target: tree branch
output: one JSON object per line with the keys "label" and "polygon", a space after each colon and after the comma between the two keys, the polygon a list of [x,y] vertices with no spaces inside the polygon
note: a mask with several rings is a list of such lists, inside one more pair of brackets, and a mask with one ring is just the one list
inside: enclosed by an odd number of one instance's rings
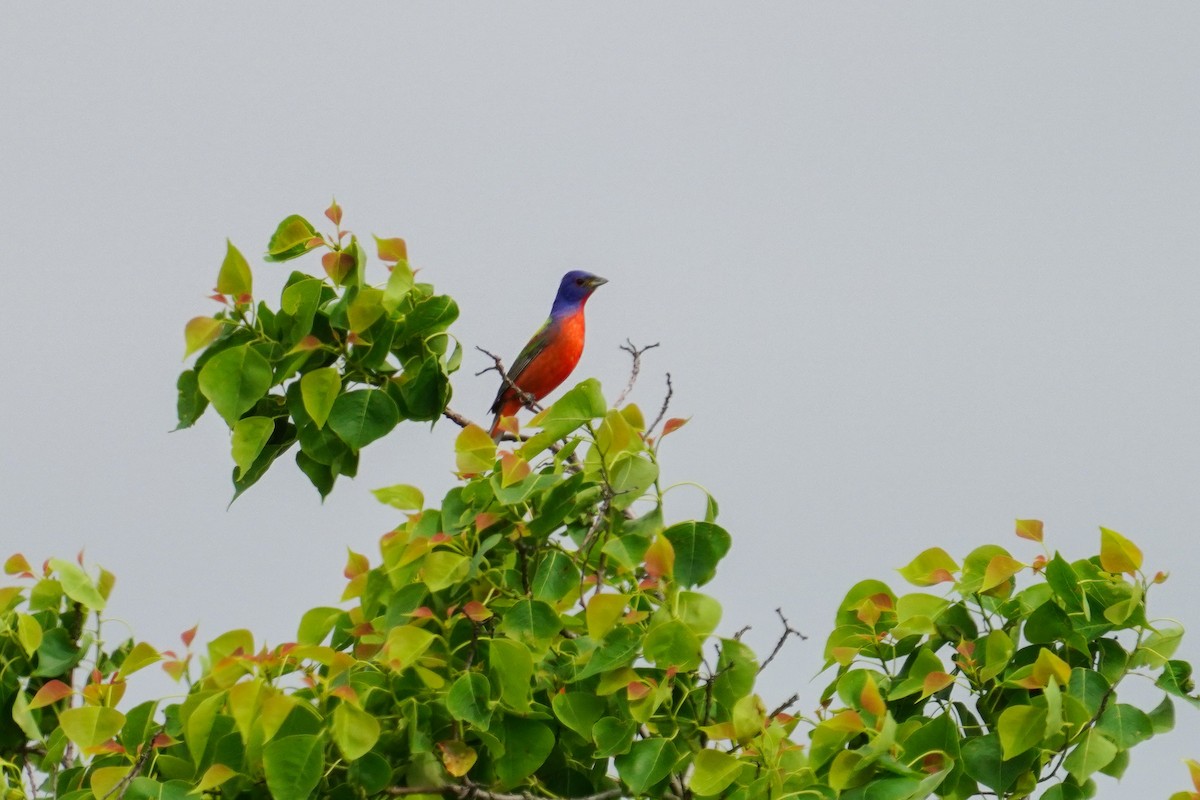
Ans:
{"label": "tree branch", "polygon": [[649,350],[660,346],[660,342],[639,348],[627,337],[625,344],[620,345],[620,349],[630,353],[632,360],[632,366],[630,376],[625,387],[614,403],[612,407],[620,407],[633,388],[638,378],[640,370],[640,359],[642,354]]}
{"label": "tree branch", "polygon": [[784,631],[775,645],[772,651],[768,657],[760,666],[758,670],[759,674],[763,672],[780,651],[788,638],[793,635],[804,641],[808,638],[799,631],[791,627],[788,621],[782,613],[781,608],[776,608],[776,613],[779,617],[784,627]]}
{"label": "tree branch", "polygon": [[494,370],[500,374],[506,387],[512,390],[525,408],[538,413],[542,408],[534,397],[517,386],[507,372],[500,357],[481,347],[476,346],[477,350],[491,358],[495,364],[476,373],[477,377]]}
{"label": "tree branch", "polygon": [[769,713],[768,718],[774,718],[785,711],[799,701],[799,694],[794,694]]}
{"label": "tree branch", "polygon": [[645,430],[648,437],[664,418],[673,395],[673,386],[670,372],[666,374],[667,392],[665,396],[659,412],[653,423]]}

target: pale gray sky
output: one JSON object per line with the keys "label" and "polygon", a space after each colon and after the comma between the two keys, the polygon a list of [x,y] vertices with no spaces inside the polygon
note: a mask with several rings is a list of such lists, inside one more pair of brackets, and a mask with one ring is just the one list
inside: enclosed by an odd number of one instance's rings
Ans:
{"label": "pale gray sky", "polygon": [[[396,519],[367,490],[397,482],[419,483],[434,498],[450,485],[452,428],[402,430],[366,451],[358,480],[342,484],[324,507],[296,470],[283,463],[228,511],[228,439],[214,416],[192,431],[170,435],[184,320],[205,312],[227,235],[249,255],[261,252],[276,221],[290,212],[316,217],[335,193],[354,231],[407,237],[414,264],[462,305],[461,338],[512,356],[546,314],[560,273],[584,267],[611,279],[589,305],[589,346],[578,374],[599,376],[614,397],[628,371],[621,341],[663,342],[650,356],[635,400],[656,407],[666,369],[676,378],[675,414],[695,417],[664,449],[667,478],[700,480],[716,494],[735,545],[711,591],[726,605],[725,632],[753,622],[752,644],[766,649],[775,638],[775,606],[813,638],[790,646],[764,680],[769,702],[798,690],[811,710],[827,677],[810,683],[840,595],[859,578],[887,578],[921,549],[939,544],[959,557],[983,542],[1000,542],[1028,560],[1037,550],[1011,535],[1013,517],[1044,518],[1049,543],[1073,557],[1093,552],[1103,523],[1141,544],[1149,566],[1175,573],[1152,597],[1152,612],[1179,617],[1190,630],[1180,656],[1200,659],[1200,386],[1196,304],[1200,291],[1200,7],[1194,3],[688,3],[330,4],[7,3],[0,26],[0,218],[8,253],[6,310],[0,319],[7,375],[0,398],[0,552],[69,556],[81,548],[120,577],[111,611],[160,647],[198,621],[203,639],[242,625],[276,642],[292,638],[301,611],[337,600],[346,546],[376,556],[376,540]],[[1200,715],[1181,707],[1178,733],[1139,747],[1122,785],[1102,777],[1100,797],[1162,796],[1189,783],[1180,758],[1200,756]],[[473,355],[456,381],[455,408],[482,418],[496,386]],[[259,286],[278,285],[287,268],[262,264]],[[679,489],[677,515],[695,512],[696,497]]]}

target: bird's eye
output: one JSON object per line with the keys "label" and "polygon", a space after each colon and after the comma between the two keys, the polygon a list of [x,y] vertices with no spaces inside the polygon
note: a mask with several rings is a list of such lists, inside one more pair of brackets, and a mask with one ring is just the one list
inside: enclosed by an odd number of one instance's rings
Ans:
{"label": "bird's eye", "polygon": [[577,278],[575,282],[577,285],[582,286],[584,285],[585,281],[583,278]]}

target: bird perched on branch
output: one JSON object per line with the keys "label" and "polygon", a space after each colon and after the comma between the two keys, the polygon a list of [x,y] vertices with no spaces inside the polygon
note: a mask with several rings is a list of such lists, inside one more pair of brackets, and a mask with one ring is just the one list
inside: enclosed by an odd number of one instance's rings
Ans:
{"label": "bird perched on branch", "polygon": [[524,404],[521,391],[538,401],[560,385],[576,367],[583,351],[585,334],[584,306],[595,289],[608,281],[589,272],[576,270],[567,273],[563,276],[548,319],[523,349],[509,370],[490,410],[495,416],[491,431],[492,438],[498,442],[504,432],[500,428],[502,417],[514,415]]}

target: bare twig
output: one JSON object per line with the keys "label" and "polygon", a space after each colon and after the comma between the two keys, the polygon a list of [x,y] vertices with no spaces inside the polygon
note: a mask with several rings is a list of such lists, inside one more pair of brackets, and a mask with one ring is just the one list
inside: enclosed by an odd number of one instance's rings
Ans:
{"label": "bare twig", "polygon": [[[550,798],[528,792],[515,793],[492,791],[473,784],[451,784],[438,787],[405,787],[395,786],[387,788],[384,792],[395,797],[422,794],[439,795],[450,800],[550,800]],[[580,797],[573,800],[615,800],[625,795],[625,789],[615,788]]]}
{"label": "bare twig", "polygon": [[673,385],[669,371],[666,375],[667,392],[665,396],[659,412],[653,423],[645,430],[648,437],[664,418],[673,395]]}
{"label": "bare twig", "polygon": [[799,701],[799,694],[794,694],[769,713],[768,718],[774,718],[788,709]]}
{"label": "bare twig", "polygon": [[500,374],[506,387],[512,390],[524,406],[532,411],[537,412],[542,410],[536,399],[516,385],[506,370],[500,357],[477,345],[478,350],[492,359],[495,364],[476,373],[477,377],[494,370]]}
{"label": "bare twig", "polygon": [[117,798],[124,798],[126,792],[133,780],[138,776],[150,757],[154,749],[154,736],[150,741],[145,743],[134,764],[130,771],[100,799],[105,800],[115,793]]}
{"label": "bare twig", "polygon": [[745,634],[750,631],[752,626],[749,625],[745,625],[734,634],[733,639],[739,642]]}
{"label": "bare twig", "polygon": [[443,416],[452,421],[461,428],[465,428],[474,423],[469,419],[447,407],[443,411]]}
{"label": "bare twig", "polygon": [[784,631],[775,645],[768,658],[759,666],[758,673],[762,673],[780,651],[787,640],[791,636],[795,636],[802,640],[806,640],[808,638],[799,631],[791,627],[787,619],[782,613],[781,608],[777,608],[776,613],[779,617],[784,627]]}
{"label": "bare twig", "polygon": [[639,348],[627,338],[625,344],[620,345],[620,349],[630,353],[632,360],[631,372],[627,384],[613,405],[615,407],[621,406],[633,388],[638,378],[640,370],[640,359],[642,354],[649,350],[661,346],[657,342],[653,344]]}

